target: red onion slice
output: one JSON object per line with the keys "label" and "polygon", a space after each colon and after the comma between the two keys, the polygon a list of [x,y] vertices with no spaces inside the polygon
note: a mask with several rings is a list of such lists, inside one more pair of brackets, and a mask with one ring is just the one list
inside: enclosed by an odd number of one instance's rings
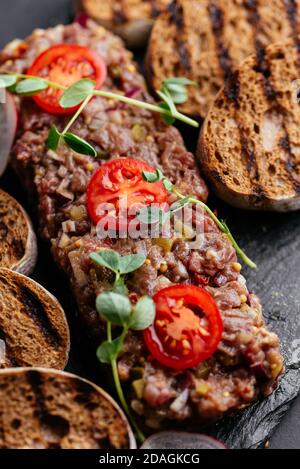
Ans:
{"label": "red onion slice", "polygon": [[81,27],[85,28],[87,27],[87,23],[90,18],[89,17],[86,13],[82,12],[78,14],[75,19],[74,22],[79,24]]}
{"label": "red onion slice", "polygon": [[207,449],[227,449],[225,445],[221,442],[209,436],[201,434],[175,431],[164,431],[153,435],[147,439],[144,443],[141,448],[144,449],[192,449],[198,450]]}
{"label": "red onion slice", "polygon": [[6,168],[9,158],[12,146],[15,138],[17,126],[17,122],[18,118],[17,111],[14,99],[10,93],[4,94],[5,98],[5,103],[0,103],[0,176],[2,175]]}

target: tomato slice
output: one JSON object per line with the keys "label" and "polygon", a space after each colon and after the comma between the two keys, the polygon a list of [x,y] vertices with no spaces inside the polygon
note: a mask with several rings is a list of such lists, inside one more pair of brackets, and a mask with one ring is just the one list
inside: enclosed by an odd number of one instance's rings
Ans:
{"label": "tomato slice", "polygon": [[[140,208],[154,204],[159,205],[167,201],[168,195],[166,190],[161,182],[149,183],[143,180],[142,175],[143,171],[151,172],[155,173],[155,169],[146,163],[141,161],[129,158],[116,158],[102,165],[94,174],[87,188],[87,204],[88,212],[95,225],[104,219],[108,220],[108,212],[111,218],[115,218],[117,227],[123,226],[136,217],[136,213]],[[110,208],[106,210],[100,208],[106,205]]]}
{"label": "tomato slice", "polygon": [[[88,48],[83,46],[67,44],[62,44],[51,47],[39,55],[35,60],[27,72],[30,75],[41,77],[68,87],[83,78],[89,78],[95,81],[98,89],[103,85],[107,75],[107,68],[105,62],[98,55]],[[50,87],[48,89],[37,94],[33,98],[40,107],[51,114],[71,114],[79,107],[65,109],[60,106],[59,101],[64,91]]]}
{"label": "tomato slice", "polygon": [[144,340],[151,354],[158,362],[167,367],[179,371],[194,367],[208,358],[214,353],[221,339],[223,328],[223,322],[219,311],[211,295],[203,289],[192,285],[174,285],[163,289],[154,295],[153,299],[156,304],[156,318],[153,325],[144,331]]}

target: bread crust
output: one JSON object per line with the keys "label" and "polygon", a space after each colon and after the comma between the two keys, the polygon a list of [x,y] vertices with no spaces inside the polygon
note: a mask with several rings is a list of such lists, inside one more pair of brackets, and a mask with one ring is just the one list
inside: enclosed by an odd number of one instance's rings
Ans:
{"label": "bread crust", "polygon": [[271,45],[264,50],[264,63],[258,64],[256,55],[248,57],[237,70],[235,78],[235,86],[239,90],[234,101],[228,93],[228,82],[219,92],[205,120],[199,140],[197,153],[203,170],[217,195],[230,204],[243,209],[276,211],[280,212],[291,211],[300,209],[300,179],[299,175],[300,157],[298,150],[300,146],[299,132],[300,118],[299,105],[292,95],[295,91],[293,83],[297,80],[299,67],[298,58],[298,46],[292,38],[283,42]]}
{"label": "bread crust", "polygon": [[4,432],[0,432],[0,448],[51,449],[107,449],[136,448],[136,442],[125,415],[116,402],[101,388],[89,381],[73,374],[51,369],[22,367],[18,369],[0,370],[1,398],[0,407]]}
{"label": "bread crust", "polygon": [[0,189],[0,225],[2,237],[2,241],[0,247],[0,266],[8,268],[25,275],[30,275],[34,269],[36,264],[38,251],[37,246],[37,239],[30,219],[28,215],[21,205],[10,195],[4,191]]}
{"label": "bread crust", "polygon": [[150,0],[146,1],[136,0],[124,0],[120,1],[108,0],[76,0],[76,8],[77,12],[83,12],[106,28],[111,30],[120,36],[124,39],[128,47],[135,48],[143,47],[146,43],[149,37],[155,19],[159,14],[168,4],[170,0]]}
{"label": "bread crust", "polygon": [[0,368],[4,368],[24,366],[38,366],[62,369],[67,365],[70,347],[70,333],[64,311],[56,298],[42,286],[33,280],[21,274],[5,268],[0,268],[0,334],[1,343]]}
{"label": "bread crust", "polygon": [[153,90],[160,89],[161,83],[164,79],[174,76],[186,76],[197,83],[198,87],[189,87],[189,100],[178,108],[181,112],[201,118],[205,117],[218,91],[223,86],[224,80],[233,76],[235,70],[244,59],[253,53],[260,54],[261,50],[270,44],[291,37],[296,37],[300,30],[300,1],[273,0],[271,3],[264,0],[247,1],[225,0],[174,0],[165,12],[159,16],[152,31],[147,54],[147,68],[148,82]]}

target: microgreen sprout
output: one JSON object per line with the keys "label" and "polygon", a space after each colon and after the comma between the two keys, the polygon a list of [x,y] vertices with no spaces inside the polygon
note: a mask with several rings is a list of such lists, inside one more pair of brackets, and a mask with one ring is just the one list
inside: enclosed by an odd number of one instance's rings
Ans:
{"label": "microgreen sprout", "polygon": [[49,80],[39,77],[23,74],[0,74],[0,85],[12,92],[24,96],[32,96],[46,90],[50,87],[61,90],[63,93],[60,99],[60,104],[62,108],[69,109],[79,106],[78,110],[74,114],[65,129],[61,131],[53,126],[50,131],[46,143],[48,148],[55,151],[62,139],[74,152],[82,154],[96,157],[97,153],[94,147],[87,141],[71,132],[70,129],[92,98],[96,96],[114,100],[137,107],[161,114],[166,124],[173,124],[176,119],[194,127],[199,127],[199,123],[179,112],[175,105],[187,101],[188,95],[186,87],[195,83],[185,78],[171,78],[163,82],[161,89],[157,93],[163,102],[154,104],[131,98],[124,95],[103,90],[99,90],[95,88],[95,82],[89,79],[81,79],[69,87],[64,86]]}
{"label": "microgreen sprout", "polygon": [[[128,290],[125,284],[125,276],[133,272],[143,265],[147,257],[139,253],[127,256],[121,256],[116,252],[112,250],[105,250],[98,253],[92,253],[90,257],[93,262],[97,265],[111,270],[115,275],[112,291],[107,291],[99,294],[96,300],[96,308],[102,320],[106,321],[107,327],[107,339],[98,347],[97,356],[100,362],[111,365],[116,390],[121,403],[133,427],[140,442],[143,442],[145,438],[138,426],[126,400],[122,387],[118,371],[117,361],[122,352],[124,343],[129,330],[140,331],[148,328],[153,322],[155,318],[155,306],[153,300],[147,296],[141,297],[136,304],[132,304],[128,296]],[[112,325],[121,329],[121,334],[114,338],[112,334]]]}
{"label": "microgreen sprout", "polygon": [[[164,220],[167,216],[171,217],[179,210],[183,209],[186,205],[193,204],[200,205],[208,214],[220,229],[227,237],[243,262],[252,268],[257,268],[256,264],[250,259],[240,247],[234,238],[226,222],[219,220],[213,211],[203,202],[192,195],[185,196],[177,190],[175,185],[167,178],[162,173],[159,169],[154,173],[143,171],[142,176],[145,181],[151,183],[162,181],[163,184],[166,190],[176,195],[178,199],[170,208],[170,212],[161,212],[160,217]],[[147,207],[141,210],[138,216],[143,222],[147,218],[150,223],[152,219],[151,214],[151,207]],[[158,214],[156,214],[156,219],[158,218]]]}

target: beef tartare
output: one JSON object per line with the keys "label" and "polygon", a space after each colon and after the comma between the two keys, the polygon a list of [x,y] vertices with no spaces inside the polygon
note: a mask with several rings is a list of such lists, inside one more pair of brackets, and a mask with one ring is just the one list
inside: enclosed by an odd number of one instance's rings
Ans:
{"label": "beef tartare", "polygon": [[[20,114],[19,130],[13,153],[13,164],[33,199],[38,201],[41,232],[44,238],[50,242],[55,260],[68,276],[87,332],[96,343],[103,339],[104,325],[95,309],[95,299],[98,294],[111,288],[113,277],[109,270],[94,265],[89,254],[106,249],[114,250],[123,255],[142,252],[148,259],[139,269],[125,278],[130,295],[154,297],[162,288],[177,284],[201,287],[212,296],[221,314],[223,325],[222,336],[214,353],[199,364],[179,370],[161,364],[150,354],[142,332],[130,332],[126,340],[123,353],[118,363],[120,378],[130,386],[130,405],[150,428],[160,428],[166,421],[183,421],[198,425],[221,418],[227,412],[245,407],[261,396],[268,396],[275,388],[284,366],[278,337],[266,328],[259,299],[248,291],[235,251],[227,237],[207,214],[203,213],[205,240],[200,249],[191,249],[185,238],[171,239],[169,243],[161,243],[151,239],[130,240],[126,239],[100,240],[86,208],[86,188],[93,174],[103,162],[122,157],[145,161],[154,168],[159,168],[176,186],[182,194],[192,194],[204,202],[208,195],[206,186],[199,173],[192,154],[186,150],[181,135],[174,127],[165,125],[159,116],[148,111],[96,97],[88,105],[71,130],[92,144],[97,150],[98,158],[76,154],[62,144],[57,151],[47,150],[45,143],[51,125],[62,127],[69,119],[64,115],[52,115],[43,110],[30,98],[20,98],[18,103]],[[25,73],[39,54],[55,44],[76,44],[87,46],[104,60],[107,66],[107,76],[103,89],[111,90],[151,102],[144,83],[130,54],[116,36],[89,21],[85,29],[78,25],[60,26],[45,31],[37,30],[26,41],[15,41],[6,47],[0,55],[1,70]]]}

